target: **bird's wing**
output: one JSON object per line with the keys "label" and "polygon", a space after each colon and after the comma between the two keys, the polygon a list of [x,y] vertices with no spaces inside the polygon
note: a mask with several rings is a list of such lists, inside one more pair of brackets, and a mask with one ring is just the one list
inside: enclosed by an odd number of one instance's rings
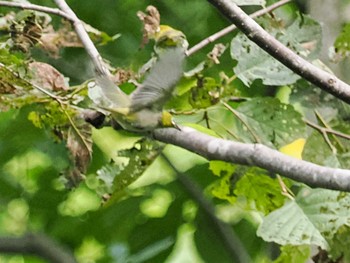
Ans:
{"label": "bird's wing", "polygon": [[166,102],[171,96],[176,84],[182,76],[183,70],[183,64],[185,56],[184,50],[181,48],[173,48],[166,51],[160,55],[159,59],[151,69],[149,74],[141,85],[131,94],[131,111],[135,112],[145,108],[150,108],[158,110],[161,110]]}
{"label": "bird's wing", "polygon": [[102,104],[108,104],[103,106],[107,106],[110,108],[128,108],[130,105],[130,100],[129,96],[122,91],[109,77],[105,76],[97,76],[96,79],[98,86],[100,86],[102,92],[104,103]]}

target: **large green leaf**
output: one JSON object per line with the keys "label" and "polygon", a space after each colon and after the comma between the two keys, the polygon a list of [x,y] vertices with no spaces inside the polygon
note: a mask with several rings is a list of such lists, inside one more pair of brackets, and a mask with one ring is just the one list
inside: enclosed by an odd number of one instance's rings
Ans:
{"label": "large green leaf", "polygon": [[277,99],[269,98],[256,98],[243,103],[236,109],[240,114],[240,118],[245,121],[245,124],[238,120],[236,121],[241,125],[237,125],[237,129],[236,133],[249,142],[248,138],[256,137],[254,142],[260,142],[270,146],[274,146],[279,148],[299,138],[305,138],[306,134],[306,127],[299,113],[295,111],[293,107],[289,105],[283,104]]}
{"label": "large green leaf", "polygon": [[[286,85],[295,83],[300,77],[294,73],[289,69],[269,55],[258,46],[242,34],[238,34],[231,42],[231,57],[239,62],[238,63],[234,70],[237,76],[243,81],[246,86],[250,86],[254,80],[259,79],[266,85]],[[302,23],[301,20],[297,20],[282,33],[281,34],[280,29],[272,30],[271,34],[275,36],[279,40],[300,55],[307,58],[313,59],[318,52],[320,47],[321,33],[321,29],[320,25],[309,17],[305,16]]]}
{"label": "large green leaf", "polygon": [[281,253],[278,258],[273,262],[275,263],[295,263],[306,262],[310,256],[310,247],[306,245],[302,246],[292,246],[289,245],[281,247]]}
{"label": "large green leaf", "polygon": [[326,239],[332,239],[339,228],[345,225],[350,226],[350,208],[348,205],[350,201],[350,194],[330,190],[314,189],[305,188],[300,192],[295,200],[288,202],[282,207],[267,215],[258,229],[257,234],[267,241],[272,241],[282,245],[317,245],[324,249],[328,249],[329,245]]}
{"label": "large green leaf", "polygon": [[[256,209],[264,214],[266,214],[282,206],[286,196],[283,196],[281,187],[278,181],[268,176],[267,172],[261,169],[253,167],[247,170],[244,175],[236,184],[234,192],[238,197],[244,197],[247,201],[248,209]],[[290,181],[284,180],[288,187],[290,185]]]}

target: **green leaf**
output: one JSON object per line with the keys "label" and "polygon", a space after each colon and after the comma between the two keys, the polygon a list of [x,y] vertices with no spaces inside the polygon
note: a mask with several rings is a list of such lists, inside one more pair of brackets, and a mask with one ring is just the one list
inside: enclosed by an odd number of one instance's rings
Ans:
{"label": "green leaf", "polygon": [[293,50],[299,55],[310,60],[317,59],[322,45],[322,29],[320,23],[314,20],[309,16],[303,14],[303,18],[298,17],[287,29],[284,33],[279,35],[278,39],[285,45]]}
{"label": "green leaf", "polygon": [[[236,74],[243,82],[246,86],[250,86],[254,80],[259,79],[266,85],[286,85],[295,83],[300,77],[294,73],[289,69],[269,55],[258,46],[242,34],[238,34],[231,42],[231,57],[239,62],[238,63],[234,70]],[[281,34],[279,28],[274,30],[270,33],[287,46],[303,57],[314,58],[320,49],[321,32],[321,28],[318,23],[306,16],[305,15],[303,24],[299,18]]]}
{"label": "green leaf", "polygon": [[236,140],[240,140],[240,136],[237,132],[238,128],[237,127],[237,122],[233,113],[228,110],[221,105],[216,105],[207,109],[206,114],[204,114],[201,124],[213,130],[219,135],[224,138],[230,138]]}
{"label": "green leaf", "polygon": [[217,176],[221,177],[227,175],[231,175],[235,170],[235,165],[232,164],[227,162],[221,161],[210,161],[209,169]]}
{"label": "green leaf", "polygon": [[246,141],[254,135],[259,139],[261,143],[279,148],[299,138],[306,138],[306,126],[303,121],[301,115],[295,111],[293,107],[289,105],[283,104],[277,99],[273,98],[256,98],[249,101],[241,103],[237,110],[240,114],[240,118],[245,121],[246,125],[241,122],[237,127],[236,133],[241,135]]}
{"label": "green leaf", "polygon": [[112,194],[112,198],[109,200],[109,204],[118,201],[124,194],[125,188],[138,179],[153,162],[163,149],[165,147],[154,141],[146,139],[141,139],[135,143],[133,147],[129,149],[119,151],[117,156],[128,158],[128,163],[125,165],[111,163],[104,166],[100,169],[97,172],[100,183],[99,187],[97,188],[100,194]]}
{"label": "green leaf", "polygon": [[304,188],[298,195],[296,199],[287,203],[279,209],[274,211],[265,217],[258,229],[257,234],[267,241],[272,241],[282,245],[317,245],[324,249],[328,249],[329,245],[326,239],[331,239],[335,235],[339,228],[345,225],[350,226],[350,208],[348,205],[350,201],[350,194],[336,191]]}
{"label": "green leaf", "polygon": [[255,79],[261,79],[264,85],[288,85],[296,82],[300,77],[292,72],[292,71],[276,60],[269,55],[254,43],[249,40],[244,34],[238,34],[231,42],[231,57],[239,62],[234,69],[235,73],[244,84],[249,87]]}
{"label": "green leaf", "polygon": [[[229,201],[230,203],[235,204],[238,198],[242,204],[245,203],[247,210],[256,210],[261,211],[264,215],[282,206],[286,198],[281,193],[281,187],[277,180],[272,178],[263,170],[255,167],[249,168],[244,166],[234,165],[219,161],[212,161],[210,164],[210,168],[214,174],[222,177],[214,183],[210,188],[211,194],[220,199]],[[288,187],[291,185],[290,181],[284,180]]]}
{"label": "green leaf", "polygon": [[[244,175],[238,181],[235,187],[234,194],[238,197],[244,197],[247,203],[248,209],[256,209],[264,214],[267,214],[272,211],[282,206],[285,200],[285,196],[283,196],[281,192],[282,190],[280,185],[277,180],[272,178],[268,176],[267,172],[261,169],[252,167],[247,170]],[[290,180],[283,180],[287,185],[287,187],[291,185]]]}
{"label": "green leaf", "polygon": [[[330,167],[348,169],[350,162],[350,157],[348,153],[350,148],[349,141],[327,133],[328,140],[327,144],[325,137],[317,131],[315,131],[308,137],[303,153],[303,159],[307,160],[311,162]],[[332,127],[334,130],[338,130],[344,132],[345,134],[349,134],[350,129],[348,124],[342,123],[341,125]]]}
{"label": "green leaf", "polygon": [[278,258],[273,262],[275,263],[296,263],[305,262],[309,259],[310,255],[310,247],[308,246],[292,246],[289,245],[281,247],[281,253]]}
{"label": "green leaf", "polygon": [[329,252],[329,256],[330,255],[332,259],[336,259],[341,258],[345,261],[343,262],[349,262],[350,260],[350,252],[348,248],[350,247],[350,227],[346,226],[342,226],[344,227],[340,227],[334,237],[329,242],[331,248]]}
{"label": "green leaf", "polygon": [[258,227],[257,235],[261,237],[268,242],[274,242],[283,245],[316,245],[326,249],[328,248],[328,243],[317,228],[313,224],[300,206],[295,201],[291,201],[279,209],[274,211],[264,218],[263,223]]}
{"label": "green leaf", "polygon": [[216,132],[211,129],[209,129],[200,125],[193,123],[183,123],[181,124],[187,127],[190,127],[205,134],[207,134],[213,137],[219,137],[217,133],[216,135]]}
{"label": "green leaf", "polygon": [[335,41],[334,45],[335,51],[338,54],[344,57],[346,57],[349,55],[350,47],[350,23],[346,23],[348,24],[345,24],[341,33],[337,38]]}
{"label": "green leaf", "polygon": [[196,85],[192,87],[190,97],[189,96],[189,101],[192,107],[196,109],[206,108],[217,103],[219,101],[221,90],[221,84],[217,82],[214,78],[206,77],[205,78],[201,78],[197,81]]}

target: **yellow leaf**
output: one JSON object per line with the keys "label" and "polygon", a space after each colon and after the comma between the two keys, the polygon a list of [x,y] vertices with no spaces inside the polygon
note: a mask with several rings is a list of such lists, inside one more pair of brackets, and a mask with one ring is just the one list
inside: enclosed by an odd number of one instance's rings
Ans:
{"label": "yellow leaf", "polygon": [[284,146],[279,149],[279,151],[287,155],[301,160],[302,158],[302,154],[306,140],[303,138],[299,138],[291,143]]}

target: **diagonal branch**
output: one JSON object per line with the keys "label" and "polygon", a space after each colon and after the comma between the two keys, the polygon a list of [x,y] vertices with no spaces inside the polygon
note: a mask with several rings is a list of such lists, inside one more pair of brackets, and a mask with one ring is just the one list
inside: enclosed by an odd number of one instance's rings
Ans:
{"label": "diagonal branch", "polygon": [[52,14],[57,15],[62,17],[68,20],[73,21],[73,19],[71,16],[64,12],[58,9],[54,8],[27,3],[18,2],[0,1],[0,6],[4,6],[8,7],[24,9],[37,11]]}
{"label": "diagonal branch", "polygon": [[58,6],[60,10],[67,14],[68,16],[72,18],[71,20],[73,24],[75,31],[80,39],[85,49],[90,57],[92,62],[94,65],[95,69],[97,72],[96,73],[102,76],[108,76],[109,74],[108,70],[106,68],[98,51],[86,31],[82,22],[64,0],[55,0],[56,5]]}
{"label": "diagonal branch", "polygon": [[[198,51],[209,44],[214,42],[220,38],[230,33],[236,29],[237,27],[233,24],[229,26],[206,38],[194,46],[189,49],[186,53],[187,56],[191,56],[194,53]],[[280,1],[273,4],[263,9],[259,10],[255,12],[250,15],[251,18],[256,18],[271,12],[276,9],[282,6],[291,2],[293,0],[280,0]]]}
{"label": "diagonal branch", "polygon": [[227,0],[207,0],[213,5],[245,34],[251,40],[276,59],[302,77],[325,91],[350,104],[350,86],[335,76],[317,67],[296,54],[273,37],[237,6],[233,1]]}
{"label": "diagonal branch", "polygon": [[305,161],[290,157],[261,144],[249,144],[230,141],[213,137],[199,132],[187,127],[181,127],[181,131],[174,129],[161,129],[155,130],[153,134],[154,138],[160,141],[173,144],[198,154],[210,160],[220,160],[243,165],[257,166],[279,174],[310,186],[350,192],[350,170],[331,168],[318,165]]}
{"label": "diagonal branch", "polygon": [[71,253],[51,239],[44,235],[40,234],[27,234],[21,237],[0,237],[0,252],[5,253],[26,254],[35,255],[47,260],[48,262],[57,263],[75,263],[77,262]]}
{"label": "diagonal branch", "polygon": [[222,221],[217,217],[215,212],[215,208],[211,201],[206,198],[203,194],[203,190],[198,186],[196,182],[190,179],[189,176],[178,171],[164,153],[160,154],[165,160],[169,166],[173,169],[176,174],[177,180],[183,187],[190,196],[198,205],[202,210],[212,225],[212,227],[223,242],[224,246],[229,253],[231,257],[232,261],[245,263],[246,262],[251,262],[251,259],[244,247],[241,241],[233,230],[230,225]]}
{"label": "diagonal branch", "polygon": [[[325,167],[290,157],[269,148],[261,144],[247,144],[215,138],[198,132],[190,128],[185,127],[181,131],[174,129],[158,129],[153,132],[154,138],[160,141],[173,144],[197,153],[210,160],[219,160],[246,165],[251,165],[260,167],[314,187],[320,187],[337,190],[350,191],[350,170],[338,169]],[[208,0],[214,4],[233,21],[236,22],[236,26],[249,35],[250,38],[263,46],[266,51],[297,72],[302,76],[329,92],[337,96],[345,101],[350,101],[350,87],[332,75],[323,71],[295,54],[267,33],[236,5],[226,0]],[[54,0],[60,9],[75,18],[74,26],[77,33],[81,39],[85,48],[92,59],[97,70],[101,70],[103,74],[109,74],[105,70],[101,57],[86,32],[81,22],[69,7],[64,0]]]}

